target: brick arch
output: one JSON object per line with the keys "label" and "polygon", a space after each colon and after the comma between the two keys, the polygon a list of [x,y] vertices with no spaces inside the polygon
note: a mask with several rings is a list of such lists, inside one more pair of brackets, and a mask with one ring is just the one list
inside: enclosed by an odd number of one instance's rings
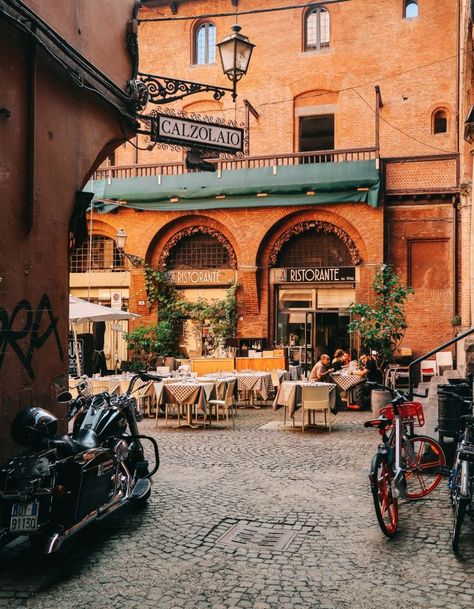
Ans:
{"label": "brick arch", "polygon": [[196,231],[200,231],[213,236],[228,250],[232,268],[237,268],[239,257],[239,249],[233,234],[223,225],[214,219],[206,216],[196,215],[189,215],[170,222],[161,228],[150,243],[146,257],[147,262],[154,268],[162,268],[171,249],[180,239]]}
{"label": "brick arch", "polygon": [[[94,218],[92,224],[92,231],[93,235],[99,235],[111,238],[111,239],[115,240],[116,235],[118,230],[113,226],[102,220],[99,220]],[[89,229],[90,222],[88,222],[88,227]]]}
{"label": "brick arch", "polygon": [[289,84],[290,91],[293,97],[295,98],[310,91],[316,91],[339,92],[342,86],[342,78],[315,74],[305,77]]}
{"label": "brick arch", "polygon": [[345,218],[333,212],[321,209],[317,211],[313,210],[309,211],[305,210],[286,215],[274,224],[262,238],[257,253],[256,264],[261,268],[268,268],[272,266],[272,261],[281,248],[293,235],[315,228],[322,231],[335,233],[342,239],[348,248],[355,265],[359,265],[367,256],[367,248],[363,238],[357,229]]}
{"label": "brick arch", "polygon": [[183,105],[182,110],[188,113],[197,113],[195,114],[203,113],[207,114],[222,113],[224,110],[222,102],[207,98],[203,95],[202,99],[195,100],[189,103]]}

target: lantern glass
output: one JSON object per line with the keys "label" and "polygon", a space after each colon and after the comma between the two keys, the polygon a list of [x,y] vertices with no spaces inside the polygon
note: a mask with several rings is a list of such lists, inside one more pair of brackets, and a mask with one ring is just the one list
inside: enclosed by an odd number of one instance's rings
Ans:
{"label": "lantern glass", "polygon": [[254,45],[250,43],[248,38],[239,33],[241,28],[237,24],[232,27],[233,33],[217,45],[219,49],[223,71],[231,79],[242,76],[247,72]]}
{"label": "lantern glass", "polygon": [[116,245],[119,250],[124,250],[128,236],[123,228],[122,228],[117,232],[115,240],[116,244]]}

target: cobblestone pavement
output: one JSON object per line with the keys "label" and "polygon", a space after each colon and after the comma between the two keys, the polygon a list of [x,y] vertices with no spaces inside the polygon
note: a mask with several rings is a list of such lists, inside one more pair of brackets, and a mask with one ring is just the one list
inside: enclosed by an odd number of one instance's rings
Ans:
{"label": "cobblestone pavement", "polygon": [[399,608],[472,608],[474,601],[474,536],[461,540],[466,553],[462,559],[453,556],[450,546],[451,513],[444,480],[437,492],[423,501],[400,505],[400,534],[392,542],[383,537],[376,522],[367,477],[370,459],[378,443],[378,432],[361,427],[368,413],[339,413],[333,433],[282,431],[276,422],[282,420],[282,411],[240,409],[235,430],[214,426],[209,430],[177,430],[160,426],[156,432],[153,421],[143,421],[142,430],[156,434],[160,444],[162,461],[148,506],[141,511],[126,510],[80,534],[68,555],[47,563],[22,542],[4,550],[0,558],[0,607],[45,609],[146,607],[165,609],[321,609],[378,608],[394,603]]}

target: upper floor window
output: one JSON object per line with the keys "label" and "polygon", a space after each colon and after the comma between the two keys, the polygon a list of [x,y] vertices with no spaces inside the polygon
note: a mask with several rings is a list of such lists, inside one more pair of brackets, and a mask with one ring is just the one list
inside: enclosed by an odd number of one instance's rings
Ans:
{"label": "upper floor window", "polygon": [[404,3],[404,18],[413,18],[418,17],[418,1],[416,0],[405,0]]}
{"label": "upper floor window", "polygon": [[432,126],[432,130],[433,134],[438,134],[447,133],[448,129],[447,114],[446,110],[442,109],[437,109],[433,114]]}
{"label": "upper floor window", "polygon": [[167,263],[168,270],[182,269],[220,269],[231,268],[229,253],[225,246],[214,236],[201,232],[197,232],[179,240],[177,244],[171,249]]}
{"label": "upper floor window", "polygon": [[320,115],[304,117],[300,118],[300,131],[299,146],[300,152],[304,152],[330,150],[334,150],[334,114]]}
{"label": "upper floor window", "polygon": [[210,22],[205,22],[198,26],[195,32],[194,57],[194,63],[199,65],[206,64],[212,64],[216,62],[216,26]]}
{"label": "upper floor window", "polygon": [[305,17],[304,32],[305,37],[304,46],[304,51],[317,50],[329,47],[330,35],[330,23],[329,12],[324,8],[319,7],[307,12]]}
{"label": "upper floor window", "polygon": [[87,239],[81,246],[74,251],[70,258],[70,273],[76,273],[99,272],[110,271],[121,271],[125,270],[125,266],[123,257],[117,248],[114,240],[105,236],[97,235],[93,235],[91,240]]}

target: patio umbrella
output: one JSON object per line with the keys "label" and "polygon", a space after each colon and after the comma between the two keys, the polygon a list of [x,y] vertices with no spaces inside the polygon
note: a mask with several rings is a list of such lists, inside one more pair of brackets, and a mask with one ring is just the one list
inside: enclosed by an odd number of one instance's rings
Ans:
{"label": "patio umbrella", "polygon": [[124,311],[93,303],[87,301],[70,295],[69,298],[69,320],[71,323],[74,340],[74,350],[76,359],[77,373],[80,376],[81,370],[77,336],[77,330],[76,325],[82,323],[134,319],[139,317],[138,315]]}

